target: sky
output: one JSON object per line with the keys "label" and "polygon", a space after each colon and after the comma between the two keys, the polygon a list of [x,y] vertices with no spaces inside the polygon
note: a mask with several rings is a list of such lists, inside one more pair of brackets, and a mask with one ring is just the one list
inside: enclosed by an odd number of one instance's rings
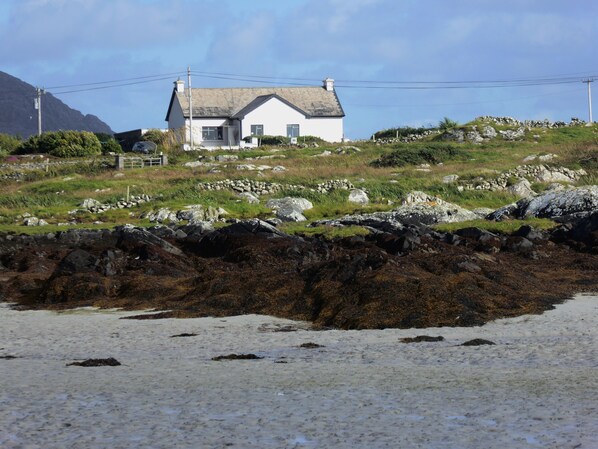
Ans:
{"label": "sky", "polygon": [[326,76],[335,79],[336,91],[345,112],[345,138],[366,139],[379,130],[403,126],[434,126],[445,117],[464,123],[482,115],[511,116],[520,119],[544,119],[569,121],[572,116],[588,120],[588,84],[581,81],[598,76],[598,0],[135,0],[1,0],[0,9],[0,69],[35,86],[43,87],[74,109],[98,116],[116,132],[142,128],[166,128],[165,118],[175,79],[187,79],[187,68],[191,67],[193,87],[235,87],[279,85],[319,85]]}

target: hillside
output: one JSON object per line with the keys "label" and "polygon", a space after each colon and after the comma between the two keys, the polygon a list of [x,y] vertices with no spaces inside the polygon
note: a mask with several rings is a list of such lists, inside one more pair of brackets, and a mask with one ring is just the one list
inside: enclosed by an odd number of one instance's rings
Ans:
{"label": "hillside", "polygon": [[[37,133],[37,111],[34,107],[34,99],[36,95],[35,87],[0,70],[0,133],[20,136],[26,138]],[[69,107],[50,93],[46,93],[42,98],[42,119],[43,131],[64,130],[81,130],[113,134],[111,128],[97,117],[91,114],[85,115],[78,111]]]}
{"label": "hillside", "polygon": [[[50,224],[37,232],[82,227],[113,226],[126,223],[145,226],[154,224],[179,225],[189,221],[188,207],[197,215],[202,208],[207,211],[206,221],[256,218],[267,219],[279,217],[278,206],[270,201],[290,196],[307,199],[314,206],[295,216],[306,221],[294,222],[284,218],[280,226],[288,232],[320,232],[322,227],[309,227],[310,223],[339,218],[347,214],[392,213],[417,191],[473,211],[480,215],[514,202],[523,196],[546,193],[558,187],[596,185],[598,173],[598,126],[526,127],[515,141],[505,139],[520,129],[519,124],[505,125],[486,120],[471,123],[443,134],[433,134],[412,142],[360,141],[350,145],[305,143],[299,146],[279,145],[240,151],[219,150],[215,151],[183,152],[176,147],[162,145],[159,150],[168,154],[169,166],[114,171],[114,159],[66,160],[52,158],[39,164],[34,157],[8,155],[3,164],[0,160],[0,231],[35,232],[28,217],[34,216]],[[491,126],[497,135],[477,143],[451,136],[462,133],[466,136],[488,131]],[[349,198],[359,189],[367,194],[368,200],[362,203]],[[129,196],[143,200],[123,202],[128,190]],[[485,220],[485,226],[495,228],[497,223]],[[417,194],[425,202],[438,202]]]}

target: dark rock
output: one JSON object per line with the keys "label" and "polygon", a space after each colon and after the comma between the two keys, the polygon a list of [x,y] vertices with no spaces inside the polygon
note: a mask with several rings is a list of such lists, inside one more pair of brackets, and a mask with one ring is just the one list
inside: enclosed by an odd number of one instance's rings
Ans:
{"label": "dark rock", "polygon": [[97,257],[81,249],[75,249],[66,256],[59,264],[55,272],[55,276],[70,275],[77,273],[81,273],[95,271],[96,268],[99,262]]}
{"label": "dark rock", "polygon": [[212,358],[213,361],[232,360],[252,360],[263,359],[263,357],[260,357],[254,354],[230,354],[226,355],[218,356]]}
{"label": "dark rock", "polygon": [[184,337],[193,337],[198,335],[199,334],[191,333],[182,333],[180,334],[172,335],[171,338]]}
{"label": "dark rock", "polygon": [[496,237],[496,235],[491,233],[488,231],[475,227],[468,227],[464,228],[455,231],[455,235],[456,234],[464,238],[472,239],[477,241],[484,237],[492,236],[490,237]]}
{"label": "dark rock", "polygon": [[458,271],[463,271],[471,273],[478,273],[482,271],[482,268],[478,265],[470,261],[464,261],[457,264]]}
{"label": "dark rock", "polygon": [[522,237],[515,236],[513,237],[508,237],[505,243],[505,248],[510,251],[517,252],[530,252],[534,248],[534,244],[526,238]]}
{"label": "dark rock", "polygon": [[79,362],[73,362],[66,365],[67,366],[78,366],[87,367],[110,366],[119,366],[122,364],[114,358],[108,358],[104,359],[89,359]]}
{"label": "dark rock", "polygon": [[310,342],[306,342],[308,343],[304,343],[299,346],[301,348],[312,349],[325,347],[316,343]]}
{"label": "dark rock", "polygon": [[523,225],[516,231],[511,235],[519,237],[523,237],[529,240],[543,240],[547,239],[547,234],[528,225]]}
{"label": "dark rock", "polygon": [[11,355],[3,355],[5,356],[0,356],[0,359],[9,360],[15,359],[19,358],[19,357]]}
{"label": "dark rock", "polygon": [[119,239],[117,245],[120,247],[127,248],[133,246],[157,246],[166,252],[176,256],[182,256],[183,252],[178,248],[169,243],[163,239],[153,234],[146,229],[129,226],[125,226],[115,229],[119,236]]}
{"label": "dark rock", "polygon": [[463,346],[471,346],[490,345],[495,345],[495,343],[491,341],[477,338],[478,339],[469,340],[460,345]]}
{"label": "dark rock", "polygon": [[388,254],[401,254],[413,250],[421,243],[421,239],[413,232],[408,231],[398,235],[385,232],[378,233],[374,237],[377,245],[385,250]]}
{"label": "dark rock", "polygon": [[574,223],[564,225],[554,231],[551,236],[552,240],[559,242],[572,241],[583,244],[585,248],[597,250],[598,248],[598,211],[586,217],[581,219]]}
{"label": "dark rock", "polygon": [[409,337],[401,338],[400,341],[404,343],[409,343],[430,342],[434,342],[445,341],[444,337],[440,336],[433,337],[435,336],[420,335],[420,336],[413,337]]}

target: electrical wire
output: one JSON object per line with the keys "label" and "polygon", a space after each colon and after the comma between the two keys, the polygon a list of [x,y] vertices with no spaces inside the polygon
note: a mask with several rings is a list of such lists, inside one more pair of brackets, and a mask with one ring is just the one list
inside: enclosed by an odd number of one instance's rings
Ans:
{"label": "electrical wire", "polygon": [[128,83],[114,84],[106,86],[90,87],[92,88],[70,90],[59,92],[51,92],[53,96],[60,95],[72,93],[99,90],[108,89],[116,87],[120,87],[134,85],[143,84],[171,79],[171,75],[167,77],[159,78],[148,80],[133,82]]}
{"label": "electrical wire", "polygon": [[[579,72],[574,74],[550,75],[537,77],[495,80],[440,81],[362,80],[337,80],[334,88],[345,89],[409,90],[442,90],[465,89],[490,89],[558,85],[578,83],[586,79],[593,81],[598,75],[590,74],[596,72]],[[167,80],[174,76],[186,75],[186,71],[174,72],[121,79],[117,80],[92,82],[48,87],[43,90],[48,91],[52,90],[52,95],[59,95],[129,86]],[[265,84],[269,84],[305,87],[322,81],[310,78],[288,77],[280,77],[257,75],[248,75],[220,72],[190,71],[190,74],[204,78]]]}
{"label": "electrical wire", "polygon": [[119,83],[127,81],[131,81],[147,79],[160,77],[180,75],[185,72],[172,72],[162,74],[152,75],[137,77],[108,81],[104,81],[88,83],[76,84],[57,86],[46,87],[47,90],[54,89],[59,89],[77,87],[89,86],[105,84]]}
{"label": "electrical wire", "polygon": [[342,102],[344,107],[348,107],[369,108],[373,107],[378,108],[404,108],[427,107],[450,106],[472,105],[479,104],[510,102],[515,102],[515,101],[539,98],[550,96],[562,95],[577,92],[579,92],[579,88],[575,90],[569,90],[537,95],[526,96],[514,98],[491,100],[485,100],[469,102],[446,103],[426,104],[421,103],[415,104],[355,104]]}

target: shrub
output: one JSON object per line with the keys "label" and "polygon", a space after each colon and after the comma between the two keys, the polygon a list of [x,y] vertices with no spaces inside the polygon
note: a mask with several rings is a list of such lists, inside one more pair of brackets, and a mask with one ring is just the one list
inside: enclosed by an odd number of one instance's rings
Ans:
{"label": "shrub", "polygon": [[452,159],[462,155],[462,151],[450,144],[431,144],[424,147],[417,148],[413,147],[408,147],[395,150],[388,154],[383,155],[378,159],[375,160],[370,164],[375,167],[400,167],[408,165],[418,165],[423,163],[436,164]]}
{"label": "shrub", "polygon": [[4,155],[15,152],[19,147],[22,143],[20,139],[14,136],[6,134],[0,133],[0,155]]}
{"label": "shrub", "polygon": [[99,141],[101,145],[102,149],[102,154],[105,155],[111,153],[124,153],[121,146],[112,135],[105,133],[95,133],[95,134]]}
{"label": "shrub", "polygon": [[443,117],[445,118],[439,122],[438,127],[440,130],[445,131],[456,127],[459,126],[459,123],[447,117]]}
{"label": "shrub", "polygon": [[165,133],[158,129],[149,129],[144,135],[143,133],[142,140],[145,141],[149,141],[154,143],[157,145],[161,145],[164,143],[165,139],[166,138]]}
{"label": "shrub", "polygon": [[71,157],[94,156],[102,154],[102,146],[99,140],[92,132],[84,131],[62,131],[57,131],[44,133],[40,136],[31,136],[20,148],[21,152],[26,153],[43,153],[58,157]]}
{"label": "shrub", "polygon": [[264,135],[262,136],[257,136],[261,145],[278,145],[289,144],[290,140],[289,138],[282,136],[274,136]]}
{"label": "shrub", "polygon": [[141,140],[152,142],[157,145],[157,152],[174,153],[181,151],[181,144],[182,138],[180,130],[173,130],[163,131],[159,129],[150,129],[142,136]]}

